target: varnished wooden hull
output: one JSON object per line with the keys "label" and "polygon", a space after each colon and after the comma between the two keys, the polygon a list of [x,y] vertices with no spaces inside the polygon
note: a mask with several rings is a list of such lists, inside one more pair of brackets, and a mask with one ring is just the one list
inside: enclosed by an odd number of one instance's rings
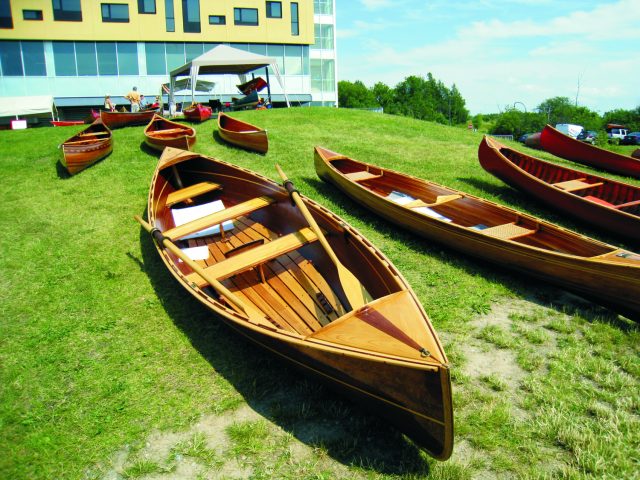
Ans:
{"label": "varnished wooden hull", "polygon": [[[305,203],[322,229],[339,259],[362,283],[372,297],[364,307],[349,312],[334,266],[318,243],[309,243],[286,253],[276,252],[247,271],[242,265],[219,279],[233,294],[266,316],[256,321],[228,303],[170,251],[157,248],[169,270],[183,287],[235,330],[387,419],[429,453],[439,459],[449,458],[453,444],[453,422],[449,367],[444,351],[425,313],[407,283],[386,258],[355,230],[323,207],[303,197]],[[150,222],[181,248],[207,246],[209,257],[198,262],[208,271],[221,272],[230,262],[243,263],[247,256],[259,256],[275,247],[275,242],[300,234],[307,225],[283,188],[266,178],[247,170],[193,153],[167,148],[161,157],[151,185],[148,208]],[[233,218],[233,228],[226,231],[224,240],[217,235],[183,241],[185,226],[175,228],[172,209],[187,208],[183,194],[204,183],[221,187],[190,199],[190,207],[221,200],[225,208],[220,215],[242,208],[257,199],[269,199],[266,206]],[[417,346],[428,349],[427,357],[422,355]],[[217,215],[214,222],[224,221]],[[244,253],[234,254],[240,248]]]}
{"label": "varnished wooden hull", "polygon": [[196,141],[196,133],[194,129],[185,125],[165,119],[159,115],[155,115],[144,130],[144,136],[145,142],[149,147],[159,151],[163,151],[165,147],[179,148],[185,150],[190,150]]}
{"label": "varnished wooden hull", "polygon": [[485,170],[512,186],[530,194],[554,208],[594,225],[636,241],[640,241],[640,187],[616,181],[549,163],[517,151],[503,145],[489,137],[485,137],[480,145],[478,154],[480,163]]}
{"label": "varnished wooden hull", "polygon": [[597,147],[586,142],[582,142],[560,132],[551,126],[547,125],[543,130],[541,136],[541,145],[543,149],[552,154],[562,158],[591,166],[622,175],[640,178],[640,160]]}
{"label": "varnished wooden hull", "polygon": [[111,129],[129,126],[142,125],[146,125],[153,117],[156,113],[156,110],[151,110],[136,112],[110,112],[102,110],[100,113],[100,117],[106,126]]}
{"label": "varnished wooden hull", "polygon": [[212,114],[212,108],[198,104],[187,108],[183,110],[184,117],[191,121],[203,122],[210,118]]}
{"label": "varnished wooden hull", "polygon": [[254,151],[261,153],[266,154],[268,150],[268,136],[265,130],[251,124],[238,120],[220,112],[218,116],[218,132],[221,138],[227,142],[245,149]]}
{"label": "varnished wooden hull", "polygon": [[53,120],[52,119],[51,124],[56,127],[67,126],[72,126],[81,125],[87,123],[83,120]]}
{"label": "varnished wooden hull", "polygon": [[73,175],[81,171],[105,157],[111,153],[113,149],[113,141],[111,131],[98,119],[87,128],[65,141],[61,146],[63,157],[62,163],[70,174]]}
{"label": "varnished wooden hull", "polygon": [[[559,286],[608,307],[635,320],[640,320],[640,255],[602,243],[525,214],[461,192],[414,177],[354,160],[316,146],[315,161],[316,171],[321,178],[334,184],[355,200],[387,220],[422,236],[481,259],[515,270]],[[410,208],[389,200],[388,196],[392,191],[409,192],[413,198],[421,199],[428,209],[450,220],[444,221],[416,211],[422,206]],[[362,179],[354,182],[355,175],[359,175]]]}

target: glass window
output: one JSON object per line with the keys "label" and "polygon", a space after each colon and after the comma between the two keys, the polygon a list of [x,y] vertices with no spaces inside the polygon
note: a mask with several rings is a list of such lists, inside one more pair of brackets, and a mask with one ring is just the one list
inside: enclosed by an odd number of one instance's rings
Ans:
{"label": "glass window", "polygon": [[252,53],[255,53],[261,55],[266,55],[266,45],[264,44],[249,44],[249,48],[248,51]]}
{"label": "glass window", "polygon": [[22,41],[21,44],[25,70],[25,75],[32,76],[46,76],[46,67],[44,51],[44,43],[41,41]]}
{"label": "glass window", "polygon": [[239,25],[258,26],[258,10],[251,8],[234,8],[234,25]]}
{"label": "glass window", "polygon": [[333,25],[327,24],[315,24],[315,43],[312,48],[315,49],[334,49],[334,34]]}
{"label": "glass window", "polygon": [[199,0],[182,0],[183,22],[183,31],[189,33],[200,33],[201,31],[200,13]]}
{"label": "glass window", "polygon": [[203,43],[185,43],[185,58],[187,63],[198,56],[202,55],[203,51]]}
{"label": "glass window", "polygon": [[52,43],[54,56],[55,74],[58,76],[76,76],[77,74],[75,59],[75,53],[74,42],[60,42],[56,41]]}
{"label": "glass window", "polygon": [[167,75],[165,55],[165,43],[145,43],[145,49],[147,72],[148,75]]}
{"label": "glass window", "polygon": [[214,25],[225,25],[226,23],[226,16],[222,15],[210,15],[209,18],[209,24]]}
{"label": "glass window", "polygon": [[80,0],[52,0],[54,21],[82,21],[82,14]]}
{"label": "glass window", "polygon": [[322,62],[322,72],[323,92],[335,92],[335,77],[334,60],[328,59],[324,59]]}
{"label": "glass window", "polygon": [[303,74],[306,75],[310,75],[310,69],[309,50],[309,46],[307,45],[303,45]]}
{"label": "glass window", "polygon": [[129,8],[128,4],[108,4],[104,3],[101,4],[102,20],[103,22],[120,23],[129,23]]}
{"label": "glass window", "polygon": [[280,1],[266,1],[266,14],[267,18],[282,18],[282,5]]}
{"label": "glass window", "polygon": [[92,76],[97,75],[97,63],[95,46],[95,42],[76,42],[75,46],[76,52],[76,58],[78,75],[81,76],[85,75]]}
{"label": "glass window", "polygon": [[167,69],[170,73],[174,69],[178,68],[186,63],[185,58],[184,47],[184,43],[166,43],[165,48],[166,48],[167,64]]}
{"label": "glass window", "polygon": [[43,20],[43,15],[42,10],[23,10],[23,19],[26,20],[34,20],[39,21]]}
{"label": "glass window", "polygon": [[13,25],[11,9],[10,0],[0,0],[0,28],[7,29],[12,29]]}
{"label": "glass window", "polygon": [[138,0],[138,13],[141,14],[155,14],[156,12],[156,4],[155,0]]}
{"label": "glass window", "polygon": [[[285,75],[284,54],[284,45],[267,45],[267,56],[274,57],[277,61],[277,65],[279,70],[281,74]],[[269,75],[274,74],[273,69],[269,65]]]}
{"label": "glass window", "polygon": [[173,0],[165,0],[166,27],[166,32],[175,32],[175,20],[174,5]]}
{"label": "glass window", "polygon": [[291,35],[295,36],[299,36],[299,19],[298,2],[291,2]]}
{"label": "glass window", "polygon": [[133,42],[117,42],[117,48],[118,70],[119,75],[138,75],[139,71],[138,66],[138,60],[137,43]]}
{"label": "glass window", "polygon": [[23,67],[20,52],[20,42],[16,41],[0,41],[0,64],[2,71],[2,75],[7,76],[23,76]]}
{"label": "glass window", "polygon": [[332,0],[314,0],[314,13],[317,14],[329,14],[329,15],[333,14],[333,4]]}
{"label": "glass window", "polygon": [[116,47],[116,42],[96,42],[96,48],[98,59],[98,67],[99,75],[118,75],[118,63]]}
{"label": "glass window", "polygon": [[303,71],[302,64],[302,46],[298,45],[285,45],[285,69],[288,75],[302,75]]}

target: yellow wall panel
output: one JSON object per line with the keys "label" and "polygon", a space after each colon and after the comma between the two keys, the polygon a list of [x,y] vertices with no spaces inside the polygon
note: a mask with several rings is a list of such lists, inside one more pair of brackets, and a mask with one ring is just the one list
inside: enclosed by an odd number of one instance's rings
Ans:
{"label": "yellow wall panel", "polygon": [[[11,0],[11,5],[14,28],[9,30],[4,29],[0,30],[0,39],[47,40],[104,41],[223,42],[252,43],[299,44],[314,44],[313,0],[298,0],[299,18],[299,36],[291,36],[291,1],[282,0],[282,18],[266,18],[266,0],[245,0],[241,2],[200,0],[201,33],[183,33],[182,10],[182,0],[174,0],[175,32],[166,32],[165,0],[156,0],[156,14],[138,14],[137,0],[81,0],[82,22],[54,21],[52,0]],[[126,23],[108,23],[102,21],[101,10],[101,3],[128,4],[130,21]],[[234,25],[234,7],[258,8],[259,26],[246,26]],[[42,10],[44,21],[23,21],[22,9]],[[226,25],[209,25],[208,20],[209,15],[226,15]]]}

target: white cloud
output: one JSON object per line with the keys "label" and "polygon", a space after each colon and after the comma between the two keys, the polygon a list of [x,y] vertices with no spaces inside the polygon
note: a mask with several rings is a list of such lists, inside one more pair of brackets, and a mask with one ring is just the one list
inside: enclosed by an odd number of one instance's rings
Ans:
{"label": "white cloud", "polygon": [[393,2],[390,0],[360,0],[360,3],[366,8],[370,10],[389,7],[393,5]]}

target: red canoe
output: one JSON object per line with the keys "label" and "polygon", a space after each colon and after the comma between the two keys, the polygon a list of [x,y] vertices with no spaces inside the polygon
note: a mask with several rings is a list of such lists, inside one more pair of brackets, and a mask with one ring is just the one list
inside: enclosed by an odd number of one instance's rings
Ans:
{"label": "red canoe", "polygon": [[478,154],[480,163],[485,170],[512,186],[528,193],[556,209],[617,234],[636,240],[640,240],[640,187],[604,178],[550,163],[514,150],[488,137],[484,137],[480,144]]}
{"label": "red canoe", "polygon": [[202,122],[210,118],[212,114],[212,110],[210,107],[201,105],[202,104],[197,104],[189,107],[183,110],[183,114],[187,120]]}
{"label": "red canoe", "polygon": [[597,147],[575,139],[560,132],[547,124],[543,130],[541,136],[541,145],[543,149],[552,154],[562,158],[592,166],[623,175],[640,178],[640,160]]}
{"label": "red canoe", "polygon": [[80,125],[85,124],[85,120],[52,120],[50,121],[53,126],[69,126]]}
{"label": "red canoe", "polygon": [[247,95],[254,91],[259,92],[264,89],[267,85],[266,81],[260,77],[257,77],[247,82],[236,86],[243,94]]}

